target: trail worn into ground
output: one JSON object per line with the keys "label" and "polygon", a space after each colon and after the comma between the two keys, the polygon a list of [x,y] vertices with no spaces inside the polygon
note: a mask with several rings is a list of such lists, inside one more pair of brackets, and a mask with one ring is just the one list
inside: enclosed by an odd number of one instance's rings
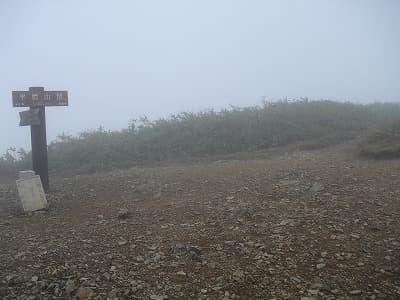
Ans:
{"label": "trail worn into ground", "polygon": [[53,179],[53,192],[47,196],[51,205],[48,211],[25,215],[17,210],[15,186],[11,184],[0,185],[0,297],[6,299],[285,299],[400,299],[400,160],[376,161],[358,159],[341,148],[284,154],[267,159],[218,161],[147,168],[135,168],[90,175]]}

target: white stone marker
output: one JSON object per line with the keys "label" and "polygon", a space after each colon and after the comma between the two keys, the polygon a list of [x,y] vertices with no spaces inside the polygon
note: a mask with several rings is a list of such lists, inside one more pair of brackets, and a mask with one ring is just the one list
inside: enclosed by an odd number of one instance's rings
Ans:
{"label": "white stone marker", "polygon": [[23,208],[25,212],[29,212],[47,208],[47,202],[46,198],[39,175],[35,175],[34,171],[22,171],[18,173],[20,178],[16,181],[18,192]]}
{"label": "white stone marker", "polygon": [[31,170],[27,170],[25,171],[20,171],[19,174],[19,179],[29,179],[34,177],[35,176],[35,172]]}

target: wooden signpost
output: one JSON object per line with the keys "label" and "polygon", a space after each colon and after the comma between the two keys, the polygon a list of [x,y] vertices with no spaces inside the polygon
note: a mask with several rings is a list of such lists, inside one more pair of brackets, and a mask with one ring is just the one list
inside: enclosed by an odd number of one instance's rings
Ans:
{"label": "wooden signpost", "polygon": [[20,126],[31,126],[32,161],[33,169],[37,175],[40,175],[41,181],[45,192],[49,191],[48,159],[47,152],[46,124],[45,115],[45,106],[68,106],[68,95],[67,91],[45,91],[43,87],[30,87],[28,91],[12,91],[12,97],[13,107],[30,107],[31,110],[20,112]]}

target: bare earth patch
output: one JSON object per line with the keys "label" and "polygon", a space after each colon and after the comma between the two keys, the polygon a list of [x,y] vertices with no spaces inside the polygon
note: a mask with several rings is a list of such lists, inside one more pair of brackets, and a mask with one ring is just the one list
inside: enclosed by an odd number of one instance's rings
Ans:
{"label": "bare earth patch", "polygon": [[0,185],[0,298],[6,299],[292,299],[400,299],[400,160],[376,161],[357,159],[339,147],[335,149],[285,154],[266,159],[217,161],[146,168],[136,168],[97,174],[53,179],[53,190],[48,196],[51,207],[48,211],[25,215],[17,211],[15,186],[9,183]]}

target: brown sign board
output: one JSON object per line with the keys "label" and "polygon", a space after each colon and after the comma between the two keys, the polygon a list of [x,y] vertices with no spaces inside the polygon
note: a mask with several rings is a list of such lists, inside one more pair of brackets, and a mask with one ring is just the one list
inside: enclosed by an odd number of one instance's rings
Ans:
{"label": "brown sign board", "polygon": [[25,111],[19,112],[20,116],[20,126],[37,126],[41,124],[41,122],[39,114],[39,108],[32,108],[32,109]]}
{"label": "brown sign board", "polygon": [[67,91],[45,91],[41,90],[35,91],[29,90],[31,91],[12,91],[12,95],[13,107],[30,107],[51,106],[68,106],[68,95]]}

